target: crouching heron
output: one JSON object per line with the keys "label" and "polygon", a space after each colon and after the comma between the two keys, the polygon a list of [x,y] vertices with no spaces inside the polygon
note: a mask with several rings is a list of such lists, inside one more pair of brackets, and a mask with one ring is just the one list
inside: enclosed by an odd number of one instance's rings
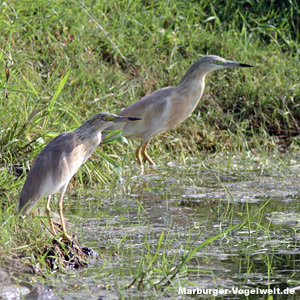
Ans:
{"label": "crouching heron", "polygon": [[48,196],[46,207],[46,212],[49,219],[52,233],[55,235],[57,234],[50,216],[51,211],[50,207],[51,195],[60,190],[59,205],[59,211],[63,233],[63,237],[67,239],[71,239],[67,232],[63,214],[63,197],[69,182],[78,169],[91,155],[94,150],[100,143],[102,130],[118,122],[124,122],[141,120],[133,117],[125,117],[107,113],[99,113],[71,132],[63,133],[52,140],[37,156],[27,177],[19,198],[18,205],[18,212],[22,214],[28,214],[34,207],[44,196]]}
{"label": "crouching heron", "polygon": [[166,87],[156,91],[140,99],[123,110],[119,115],[128,117],[136,115],[140,116],[142,120],[132,123],[128,123],[120,125],[116,125],[108,128],[103,133],[103,140],[109,132],[119,129],[123,129],[122,133],[125,137],[133,139],[138,138],[143,140],[135,153],[136,158],[139,164],[143,167],[142,157],[152,165],[154,165],[154,163],[147,153],[147,148],[149,143],[153,137],[166,131],[176,126],[186,119],[195,109],[203,93],[205,85],[205,78],[210,72],[224,68],[247,67],[253,66],[233,61],[226,60],[220,57],[212,55],[207,55],[196,61],[187,71],[177,86],[173,87]]}

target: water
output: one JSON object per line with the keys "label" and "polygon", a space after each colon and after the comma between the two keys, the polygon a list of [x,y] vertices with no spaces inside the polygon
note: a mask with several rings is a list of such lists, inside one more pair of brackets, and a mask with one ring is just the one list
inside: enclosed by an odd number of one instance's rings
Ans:
{"label": "water", "polygon": [[[136,167],[127,170],[117,183],[104,189],[101,185],[85,190],[80,197],[70,197],[66,203],[66,214],[75,225],[69,229],[77,234],[80,242],[93,248],[99,252],[100,259],[92,262],[88,268],[77,271],[57,271],[46,285],[55,296],[62,299],[118,299],[122,296],[126,298],[160,299],[164,298],[181,299],[178,293],[178,287],[195,288],[277,288],[284,289],[299,283],[300,279],[299,231],[300,227],[300,197],[299,168],[295,163],[289,169],[275,168],[262,172],[261,166],[246,168],[244,162],[237,162],[238,168],[221,168],[217,171],[201,169],[198,164],[191,162],[186,165],[175,164],[148,170],[143,175],[139,174]],[[185,254],[215,236],[234,225],[243,223],[243,226],[226,234],[199,250],[191,260],[180,270],[170,286],[163,291],[150,288],[146,281],[142,289],[138,292],[136,284],[128,290],[123,288],[132,282],[142,260],[146,271],[149,261],[146,257],[155,253],[160,235],[164,232],[163,244],[153,266],[152,273],[147,273],[146,278],[153,283],[163,278],[163,270],[176,268]],[[281,295],[274,299],[297,299],[295,295]],[[223,298],[239,300],[241,296],[235,296],[231,294]],[[250,299],[267,299],[267,296],[253,295]],[[40,296],[35,299],[45,299]]]}

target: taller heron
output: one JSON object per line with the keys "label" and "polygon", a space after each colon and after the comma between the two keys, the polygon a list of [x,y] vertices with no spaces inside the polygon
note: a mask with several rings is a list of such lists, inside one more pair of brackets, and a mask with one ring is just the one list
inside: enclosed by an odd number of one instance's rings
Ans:
{"label": "taller heron", "polygon": [[56,231],[50,215],[51,211],[50,207],[51,195],[60,190],[59,205],[59,211],[63,233],[63,237],[67,239],[71,239],[67,232],[63,215],[63,197],[69,182],[79,168],[91,155],[94,150],[100,143],[102,130],[118,122],[124,122],[141,120],[137,118],[118,116],[107,113],[99,113],[71,132],[63,133],[52,140],[37,156],[27,177],[19,198],[18,205],[18,212],[22,214],[28,214],[43,197],[47,196],[46,212],[50,221],[51,231],[56,236]]}
{"label": "taller heron", "polygon": [[132,123],[127,123],[122,125],[118,125],[107,128],[103,133],[103,140],[109,132],[123,128],[122,135],[128,138],[133,139],[138,138],[143,140],[135,153],[136,158],[139,164],[143,167],[142,156],[151,166],[155,164],[147,153],[147,148],[149,143],[153,137],[162,133],[176,126],[189,117],[196,107],[203,93],[205,85],[205,76],[214,71],[225,68],[246,67],[252,67],[251,65],[227,60],[218,56],[212,55],[207,55],[196,61],[188,70],[182,78],[178,85],[174,87],[166,87],[156,91],[142,98],[124,109],[119,115],[128,117],[136,115],[140,116],[142,120]]}

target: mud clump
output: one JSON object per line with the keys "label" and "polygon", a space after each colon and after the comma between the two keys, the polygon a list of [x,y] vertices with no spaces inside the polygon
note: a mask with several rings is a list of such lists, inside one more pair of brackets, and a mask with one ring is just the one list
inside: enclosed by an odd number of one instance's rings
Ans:
{"label": "mud clump", "polygon": [[80,246],[76,241],[64,240],[61,241],[56,239],[52,239],[52,244],[46,247],[44,253],[45,257],[45,261],[52,270],[61,269],[59,268],[77,269],[88,266],[89,261],[94,258],[98,258],[99,254],[91,248],[84,246]]}

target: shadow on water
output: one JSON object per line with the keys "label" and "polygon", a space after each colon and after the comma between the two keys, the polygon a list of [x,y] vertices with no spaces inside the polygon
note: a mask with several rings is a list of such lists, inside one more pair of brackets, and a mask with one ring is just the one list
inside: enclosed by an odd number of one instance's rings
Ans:
{"label": "shadow on water", "polygon": [[[283,177],[280,173],[262,174],[258,171],[221,171],[201,170],[198,165],[191,164],[187,166],[173,165],[149,170],[143,175],[137,174],[136,168],[126,171],[126,176],[122,177],[116,184],[103,190],[103,186],[98,186],[101,191],[85,190],[81,198],[69,198],[66,212],[75,224],[71,229],[81,242],[97,250],[100,255],[100,259],[91,263],[90,267],[77,271],[59,272],[49,279],[49,285],[59,298],[68,299],[99,299],[140,298],[159,299],[162,295],[175,299],[183,298],[178,293],[178,287],[195,288],[278,288],[283,289],[297,284],[300,280],[300,254],[299,250],[300,208],[300,193],[299,172],[291,170]],[[139,291],[134,287],[128,290],[124,289],[134,279],[140,263],[147,254],[155,253],[161,232],[165,233],[164,243],[152,274],[152,282],[159,276],[159,269],[165,263],[176,266],[188,249],[192,249],[235,224],[243,224],[242,226],[200,249],[176,277],[171,285],[163,292],[150,288]],[[284,295],[274,299],[296,299],[297,295]],[[228,295],[225,299],[240,299],[241,296]],[[252,295],[250,299],[267,299],[260,295]]]}

